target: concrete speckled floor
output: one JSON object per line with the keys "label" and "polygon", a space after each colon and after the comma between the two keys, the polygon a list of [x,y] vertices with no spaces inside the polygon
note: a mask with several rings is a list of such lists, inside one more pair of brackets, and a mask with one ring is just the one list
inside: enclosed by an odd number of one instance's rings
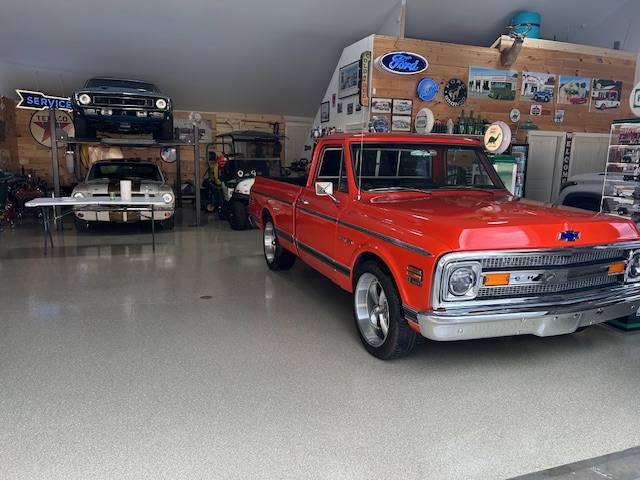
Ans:
{"label": "concrete speckled floor", "polygon": [[211,220],[199,230],[180,224],[174,233],[159,233],[157,253],[152,255],[148,233],[110,228],[97,235],[56,234],[54,254],[44,258],[36,225],[0,233],[0,478],[5,479],[372,479],[500,479],[544,469],[640,445],[640,335],[623,335],[599,326],[578,335],[551,338],[521,337],[444,344],[426,342],[411,357],[391,362],[377,361],[361,348],[352,322],[351,297],[302,263],[285,273],[270,272],[263,263],[259,231],[234,232],[225,224]]}

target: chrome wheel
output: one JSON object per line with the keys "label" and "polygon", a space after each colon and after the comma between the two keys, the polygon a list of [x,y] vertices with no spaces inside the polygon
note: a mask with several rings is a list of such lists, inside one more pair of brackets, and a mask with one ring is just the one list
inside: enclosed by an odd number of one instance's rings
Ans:
{"label": "chrome wheel", "polygon": [[389,307],[385,291],[378,279],[374,274],[367,272],[360,276],[355,289],[354,295],[356,319],[361,334],[368,344],[374,347],[379,347],[384,343],[387,337],[389,329]]}
{"label": "chrome wheel", "polygon": [[273,224],[269,220],[265,225],[263,233],[264,251],[265,257],[268,263],[273,263],[275,259],[276,253],[277,241]]}

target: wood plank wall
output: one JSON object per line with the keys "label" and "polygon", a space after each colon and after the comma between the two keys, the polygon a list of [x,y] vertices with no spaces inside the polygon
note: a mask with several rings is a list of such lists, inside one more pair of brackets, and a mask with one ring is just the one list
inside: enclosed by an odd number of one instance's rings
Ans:
{"label": "wood plank wall", "polygon": [[[12,135],[16,141],[16,171],[22,165],[26,171],[31,171],[51,182],[51,149],[42,146],[33,139],[29,129],[29,124],[33,111],[18,109],[11,108],[15,119],[15,131]],[[280,122],[280,132],[284,133],[285,124],[284,117],[278,115],[202,112],[202,118],[213,129],[213,135],[235,130],[255,130],[267,132],[272,132],[272,123]],[[168,180],[174,183],[176,170],[175,164],[168,164],[161,161],[158,148],[122,148],[124,157],[136,157],[155,162],[159,164]],[[183,181],[194,178],[194,152],[192,146],[183,146],[181,150],[181,173]],[[65,169],[64,149],[60,147],[59,154],[61,185],[69,185],[75,182],[72,176]],[[205,161],[206,146],[202,144],[200,148],[201,168],[201,173],[204,174],[206,166]],[[178,111],[173,115],[177,118],[188,118],[189,112]]]}
{"label": "wood plank wall", "polygon": [[[373,58],[390,51],[409,51],[423,55],[429,62],[428,70],[422,74],[406,76],[389,74],[373,67],[372,82],[372,97],[413,99],[413,118],[420,108],[426,107],[432,110],[436,119],[445,120],[458,118],[462,109],[468,114],[473,110],[475,115],[480,114],[490,122],[501,120],[507,122],[515,131],[515,125],[509,119],[509,112],[516,106],[522,111],[521,125],[529,118],[542,130],[554,130],[558,131],[608,133],[613,119],[632,117],[628,104],[628,100],[634,81],[636,58],[612,50],[609,55],[590,55],[550,50],[523,48],[513,66],[501,67],[499,49],[381,36],[375,36]],[[543,105],[543,116],[530,116],[529,111],[533,102],[520,101],[520,90],[523,71],[552,73],[557,75],[556,83],[560,74],[619,80],[624,82],[620,109],[602,112],[589,112],[589,105],[555,105],[555,100]],[[468,70],[470,66],[519,71],[515,101],[507,101],[469,98],[463,106],[454,108],[444,102],[442,92],[447,81],[457,77],[468,83]],[[417,98],[417,82],[426,76],[433,78],[441,87],[435,102],[423,102]],[[566,111],[563,124],[554,124],[554,112],[555,108]],[[527,131],[521,129],[518,133],[518,141],[525,141]]]}
{"label": "wood plank wall", "polygon": [[5,127],[3,139],[0,136],[0,170],[15,171],[19,170],[18,155],[18,150],[16,130],[15,105],[14,101],[6,97],[0,97],[0,120],[4,122]]}

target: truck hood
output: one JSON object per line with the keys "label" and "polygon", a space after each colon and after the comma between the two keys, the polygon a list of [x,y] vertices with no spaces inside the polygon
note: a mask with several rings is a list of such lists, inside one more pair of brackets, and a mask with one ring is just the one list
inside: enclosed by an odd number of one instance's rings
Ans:
{"label": "truck hood", "polygon": [[[395,234],[401,231],[406,235],[403,240],[429,250],[429,244],[435,240],[449,247],[452,251],[465,250],[556,248],[612,243],[623,241],[637,240],[640,235],[634,223],[622,218],[516,198],[501,192],[476,191],[472,192],[449,191],[435,192],[427,197],[405,194],[402,200],[400,194],[375,197],[368,201],[375,206],[379,216],[393,219]],[[560,233],[566,231],[579,231],[579,238],[571,242],[559,239]]]}

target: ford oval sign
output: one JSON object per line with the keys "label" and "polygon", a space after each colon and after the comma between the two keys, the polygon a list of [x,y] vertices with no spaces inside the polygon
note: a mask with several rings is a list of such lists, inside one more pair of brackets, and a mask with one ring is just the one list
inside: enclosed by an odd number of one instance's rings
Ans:
{"label": "ford oval sign", "polygon": [[404,75],[409,75],[418,74],[425,71],[428,67],[428,63],[425,57],[415,53],[398,51],[396,52],[390,52],[382,55],[376,59],[375,63],[378,68],[389,73]]}

